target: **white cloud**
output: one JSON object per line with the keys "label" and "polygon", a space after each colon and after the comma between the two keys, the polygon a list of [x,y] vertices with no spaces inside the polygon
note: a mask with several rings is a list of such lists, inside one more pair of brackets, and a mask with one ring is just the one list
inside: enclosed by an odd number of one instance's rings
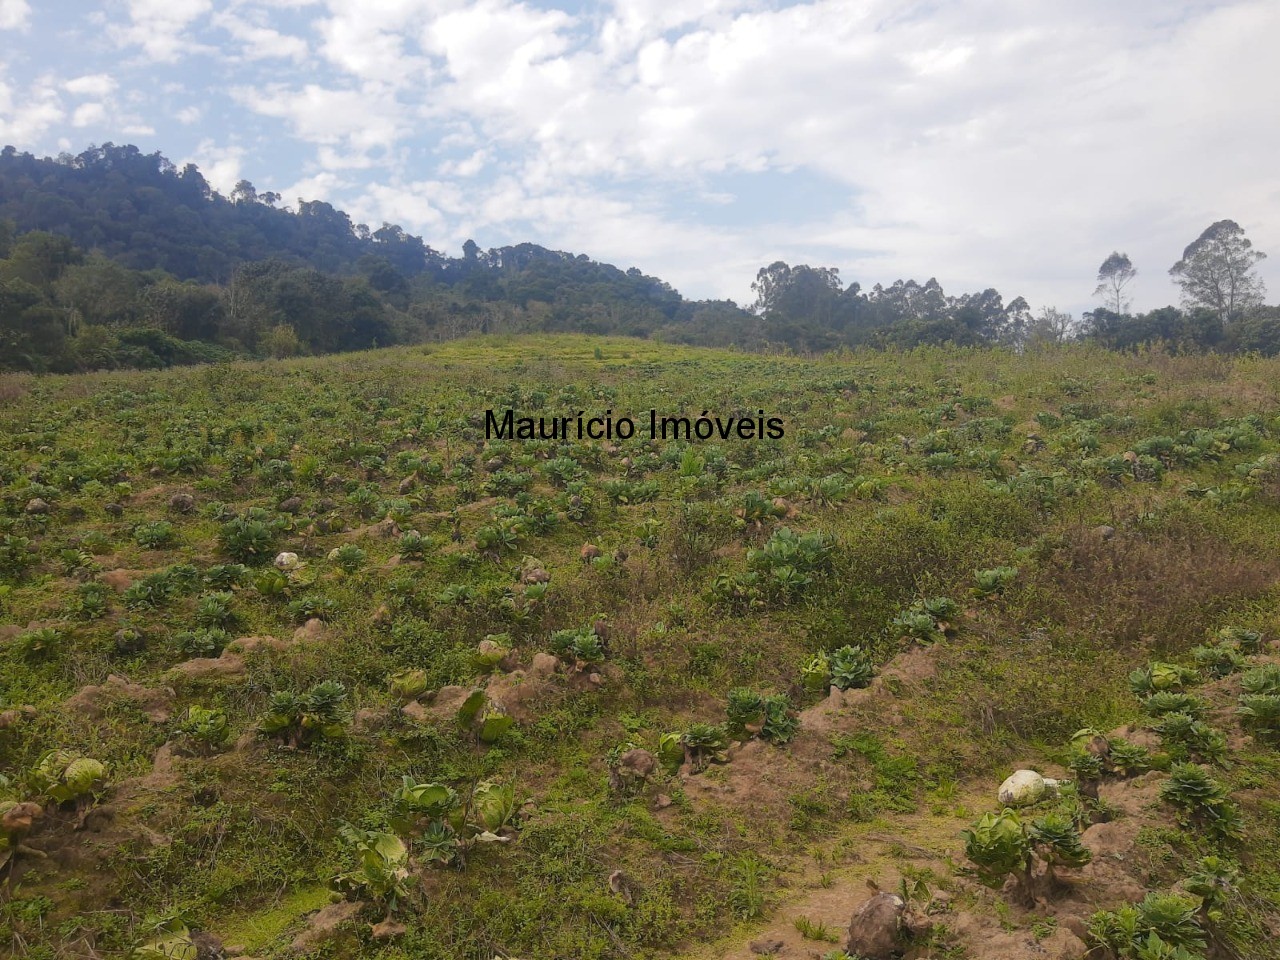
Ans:
{"label": "white cloud", "polygon": [[225,195],[229,194],[242,176],[244,148],[237,145],[228,145],[220,146],[211,139],[205,139],[200,142],[192,156],[182,161],[181,166],[188,162],[196,163],[204,177],[214,189]]}
{"label": "white cloud", "polygon": [[283,34],[260,22],[256,22],[228,11],[224,11],[215,14],[211,19],[214,25],[226,31],[239,45],[240,55],[250,60],[257,60],[278,58],[304,61],[310,52],[306,41],[299,37]]}
{"label": "white cloud", "polygon": [[187,106],[179,109],[173,113],[173,117],[180,123],[184,125],[190,125],[199,121],[202,116],[202,112],[200,108],[195,106]]}
{"label": "white cloud", "polygon": [[31,145],[42,139],[46,133],[65,121],[67,117],[56,88],[46,77],[36,81],[24,91],[19,92],[10,84],[0,80],[0,143],[10,144],[21,147]]}
{"label": "white cloud", "polygon": [[27,0],[0,0],[0,29],[6,30],[25,29],[28,25],[31,10]]}
{"label": "white cloud", "polygon": [[71,123],[73,127],[80,128],[101,124],[106,120],[107,114],[105,105],[100,102],[89,102],[80,105],[73,111]]}
{"label": "white cloud", "polygon": [[212,0],[127,0],[130,20],[129,25],[115,25],[110,30],[111,36],[123,46],[139,46],[149,60],[162,63],[175,63],[184,54],[213,51],[207,46],[196,42],[189,35],[191,26],[208,14],[212,8]]}
{"label": "white cloud", "polygon": [[116,81],[109,74],[92,74],[78,77],[66,82],[63,86],[66,91],[72,94],[80,96],[105,97],[114,92],[117,87]]}

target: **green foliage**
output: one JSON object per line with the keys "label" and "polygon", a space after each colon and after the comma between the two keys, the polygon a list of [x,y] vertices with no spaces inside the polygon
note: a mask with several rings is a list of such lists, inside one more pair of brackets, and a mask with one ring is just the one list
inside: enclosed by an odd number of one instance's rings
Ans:
{"label": "green foliage", "polygon": [[59,804],[67,803],[87,797],[102,783],[106,774],[105,764],[71,750],[58,749],[45,752],[27,778],[33,791]]}
{"label": "green foliage", "polygon": [[1275,695],[1280,694],[1280,664],[1269,663],[1247,671],[1241,676],[1241,687],[1245,694],[1260,695]]}
{"label": "green foliage", "polygon": [[979,597],[986,597],[1003,592],[1008,585],[1017,577],[1019,571],[1017,567],[1007,566],[975,571],[974,577],[975,581],[974,593]]}
{"label": "green foliage", "polygon": [[188,708],[187,715],[178,725],[178,732],[188,738],[202,750],[211,751],[219,749],[226,744],[230,734],[228,718],[224,711],[207,708],[194,704]]}
{"label": "green foliage", "polygon": [[1129,684],[1134,693],[1140,696],[1147,696],[1154,693],[1178,691],[1183,687],[1195,683],[1198,678],[1196,671],[1175,664],[1156,661],[1134,671],[1129,676]]}
{"label": "green foliage", "polygon": [[986,813],[961,833],[965,843],[965,855],[975,866],[979,880],[988,887],[999,888],[1009,874],[1021,876],[1029,869],[1032,851],[1031,840],[1023,823],[1015,811],[1006,809],[998,813]]}
{"label": "green foliage", "polygon": [[1031,845],[1049,865],[1059,864],[1072,867],[1082,866],[1092,859],[1092,853],[1082,845],[1079,830],[1070,818],[1054,813],[1049,813],[1032,821],[1027,831]]}
{"label": "green foliage", "polygon": [[867,686],[875,676],[876,668],[870,653],[864,647],[845,645],[834,651],[830,658],[832,684],[841,690],[857,689]]}
{"label": "green foliage", "polygon": [[335,888],[345,893],[367,897],[392,912],[408,894],[408,848],[395,834],[361,829],[345,824],[340,831],[341,837],[355,863],[354,867],[334,878]]}
{"label": "green foliage", "polygon": [[259,729],[264,734],[284,739],[296,746],[308,745],[320,739],[331,739],[343,737],[349,718],[347,704],[348,695],[344,685],[336,681],[323,681],[301,695],[288,691],[278,691],[271,696],[266,714],[260,722]]}

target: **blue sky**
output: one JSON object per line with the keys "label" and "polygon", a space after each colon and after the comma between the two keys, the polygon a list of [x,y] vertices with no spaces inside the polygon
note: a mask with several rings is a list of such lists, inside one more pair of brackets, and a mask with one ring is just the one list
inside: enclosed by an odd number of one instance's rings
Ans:
{"label": "blue sky", "polygon": [[395,221],[451,254],[469,237],[486,247],[529,240],[657,274],[691,297],[726,296],[748,303],[755,270],[775,260],[838,267],[847,283],[935,277],[953,294],[986,286],[1075,312],[1089,308],[1096,268],[1113,248],[1128,252],[1140,272],[1132,291],[1139,310],[1177,301],[1167,270],[1199,232],[1216,219],[1234,218],[1269,259],[1261,264],[1273,300],[1280,299],[1280,126],[1273,98],[1280,83],[1280,5],[1271,0],[1214,3],[994,0],[919,3],[725,0],[579,2],[480,0],[0,0],[0,141],[40,154],[78,152],[91,143],[129,142],[199,166],[225,192],[241,177],[286,199],[326,199],[372,226]]}

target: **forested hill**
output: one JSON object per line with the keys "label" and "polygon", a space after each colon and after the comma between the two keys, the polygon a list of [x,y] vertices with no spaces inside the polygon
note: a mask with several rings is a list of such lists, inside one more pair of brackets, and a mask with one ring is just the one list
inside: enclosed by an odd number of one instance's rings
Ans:
{"label": "forested hill", "polygon": [[[242,180],[227,197],[214,190],[193,163],[179,168],[160,154],[108,144],[77,154],[42,159],[7,146],[0,153],[0,369],[67,371],[122,367],[152,367],[236,357],[323,353],[450,338],[477,332],[572,332],[652,337],[688,344],[820,351],[848,345],[910,346],[922,343],[1023,346],[1037,341],[1091,338],[1118,350],[1159,342],[1181,349],[1280,351],[1280,308],[1266,307],[1248,272],[1258,257],[1233,220],[1214,223],[1183,255],[1180,285],[1200,292],[1176,306],[1131,316],[1122,289],[1136,271],[1125,255],[1107,257],[1097,279],[1107,304],[1077,320],[1046,306],[1036,314],[1021,296],[1008,299],[993,288],[951,296],[935,281],[899,280],[887,286],[843,282],[836,269],[776,262],[758,270],[750,311],[728,301],[688,301],[661,279],[528,243],[484,250],[468,240],[459,257],[446,256],[393,223],[370,228],[325,202],[298,200],[294,207]],[[1243,266],[1230,290],[1250,289],[1253,296],[1224,303],[1199,281],[1218,276],[1223,261]]]}
{"label": "forested hill", "polygon": [[751,335],[754,318],[730,302],[690,302],[658,278],[528,243],[483,251],[469,240],[459,257],[447,257],[393,223],[372,229],[323,201],[299,201],[294,208],[243,180],[228,197],[215,192],[194,164],[179,168],[159,154],[108,144],[74,156],[40,158],[5,147],[0,158],[0,367],[66,370],[118,365],[151,366],[238,354],[270,355],[345,350],[500,330],[557,330],[649,336],[671,326],[673,338],[726,343]]}

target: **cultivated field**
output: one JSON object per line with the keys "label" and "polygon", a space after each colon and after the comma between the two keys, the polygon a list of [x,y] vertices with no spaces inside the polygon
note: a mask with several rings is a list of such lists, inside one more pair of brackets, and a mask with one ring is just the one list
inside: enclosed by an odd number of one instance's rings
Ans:
{"label": "cultivated field", "polygon": [[[845,926],[878,889],[905,899],[893,948],[915,958],[1128,957],[1280,957],[1280,778],[1280,360],[1116,355],[1099,350],[855,352],[813,360],[677,348],[645,341],[564,336],[476,340],[308,360],[211,366],[154,373],[0,378],[0,759],[5,885],[0,892],[0,949],[28,958],[135,955],[205,960],[231,948],[256,957],[512,958],[846,956]],[[632,416],[632,439],[485,441],[485,410],[522,417]],[[783,438],[649,439],[649,410],[666,417],[782,418]],[[1005,816],[996,787],[1023,766],[1073,783]]]}

